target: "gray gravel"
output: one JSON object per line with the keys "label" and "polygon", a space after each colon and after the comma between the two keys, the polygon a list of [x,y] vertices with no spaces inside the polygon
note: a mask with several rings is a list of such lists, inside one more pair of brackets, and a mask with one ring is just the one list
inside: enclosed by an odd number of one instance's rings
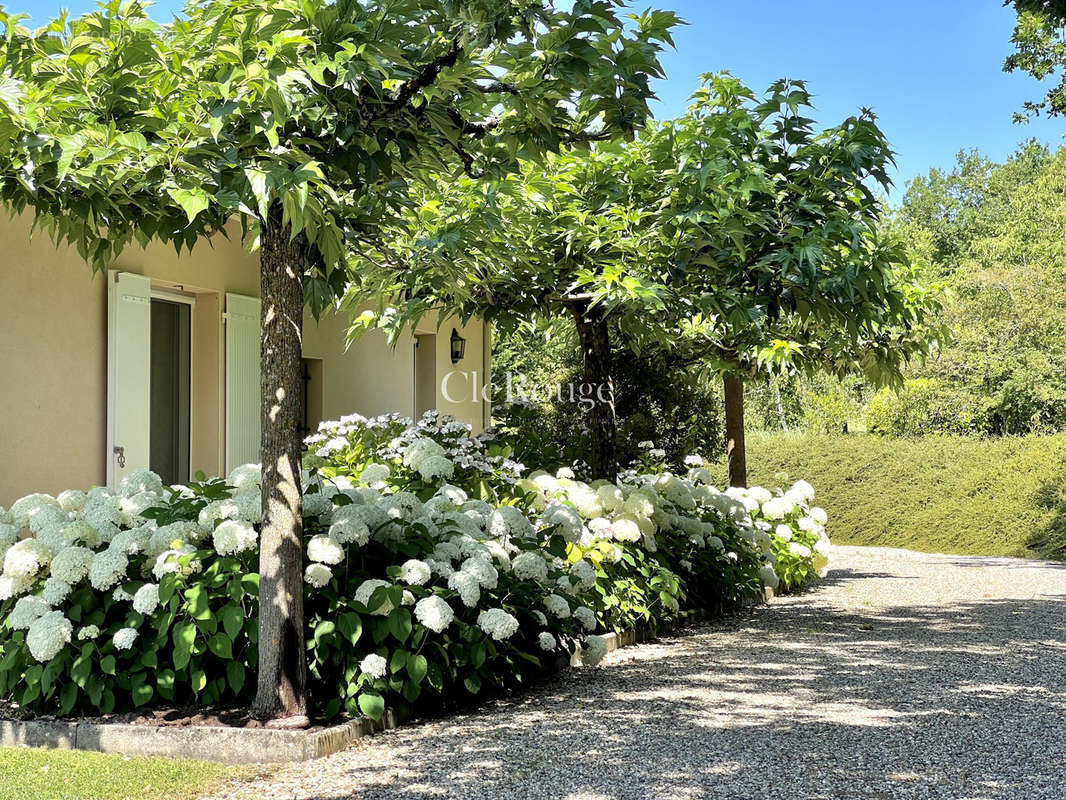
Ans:
{"label": "gray gravel", "polygon": [[839,547],[834,552],[833,572],[810,593],[776,600],[741,618],[707,624],[670,638],[612,653],[602,669],[573,672],[528,695],[460,716],[415,725],[369,739],[344,752],[242,784],[219,798],[340,800],[346,798],[562,798],[566,800],[748,798],[1066,798],[1066,565],[1010,559],[931,555],[891,549]]}

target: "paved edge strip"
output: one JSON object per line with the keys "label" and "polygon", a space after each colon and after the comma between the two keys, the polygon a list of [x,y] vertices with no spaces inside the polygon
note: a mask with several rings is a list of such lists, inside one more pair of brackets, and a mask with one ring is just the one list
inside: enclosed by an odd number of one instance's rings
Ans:
{"label": "paved edge strip", "polygon": [[[53,720],[0,720],[0,746],[92,751],[106,753],[192,759],[234,764],[278,764],[305,761],[326,756],[344,749],[354,741],[381,731],[393,729],[408,720],[388,711],[380,722],[364,716],[338,725],[313,731],[294,731],[216,726],[191,726],[177,727]],[[609,651],[641,643],[680,627],[706,618],[706,612],[696,610],[681,612],[678,619],[655,629],[638,629],[604,635]],[[580,666],[580,646],[569,660],[569,666]],[[568,663],[564,658],[560,666],[564,668]]]}

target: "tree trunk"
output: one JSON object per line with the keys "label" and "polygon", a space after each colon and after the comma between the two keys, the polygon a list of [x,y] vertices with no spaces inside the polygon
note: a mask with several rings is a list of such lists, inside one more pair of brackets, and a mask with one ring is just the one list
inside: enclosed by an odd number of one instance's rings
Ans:
{"label": "tree trunk", "polygon": [[743,382],[736,376],[727,373],[724,378],[725,413],[729,485],[733,487],[747,487],[746,456],[744,430],[744,407]]}
{"label": "tree trunk", "polygon": [[779,384],[775,379],[774,384],[776,403],[780,423],[782,431],[788,431],[788,426],[783,405]]}
{"label": "tree trunk", "polygon": [[611,373],[611,353],[607,321],[600,306],[590,307],[589,300],[571,302],[570,308],[574,316],[583,359],[584,373],[579,401],[589,403],[588,420],[591,438],[591,448],[589,459],[593,478],[602,478],[615,482],[618,475],[617,441],[617,426],[614,389]]}
{"label": "tree trunk", "polygon": [[256,717],[272,719],[279,726],[302,727],[307,725],[307,677],[303,609],[303,572],[300,409],[301,402],[304,247],[300,236],[293,242],[278,213],[272,213],[261,229],[260,255],[262,315],[261,328],[261,445],[263,514],[260,553],[258,688],[253,710]]}

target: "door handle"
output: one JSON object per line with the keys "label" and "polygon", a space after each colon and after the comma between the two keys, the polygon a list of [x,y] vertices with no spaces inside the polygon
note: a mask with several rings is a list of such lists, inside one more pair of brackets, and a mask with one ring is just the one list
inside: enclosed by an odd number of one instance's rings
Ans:
{"label": "door handle", "polygon": [[125,469],[126,460],[124,452],[124,447],[118,446],[113,447],[113,453],[115,454],[118,465],[120,469]]}

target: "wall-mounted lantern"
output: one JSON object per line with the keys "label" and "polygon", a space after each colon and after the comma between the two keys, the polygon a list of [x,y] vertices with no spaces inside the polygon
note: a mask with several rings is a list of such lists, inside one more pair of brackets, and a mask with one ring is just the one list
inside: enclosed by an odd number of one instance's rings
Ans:
{"label": "wall-mounted lantern", "polygon": [[454,327],[450,339],[450,344],[451,364],[456,364],[464,358],[466,341]]}

